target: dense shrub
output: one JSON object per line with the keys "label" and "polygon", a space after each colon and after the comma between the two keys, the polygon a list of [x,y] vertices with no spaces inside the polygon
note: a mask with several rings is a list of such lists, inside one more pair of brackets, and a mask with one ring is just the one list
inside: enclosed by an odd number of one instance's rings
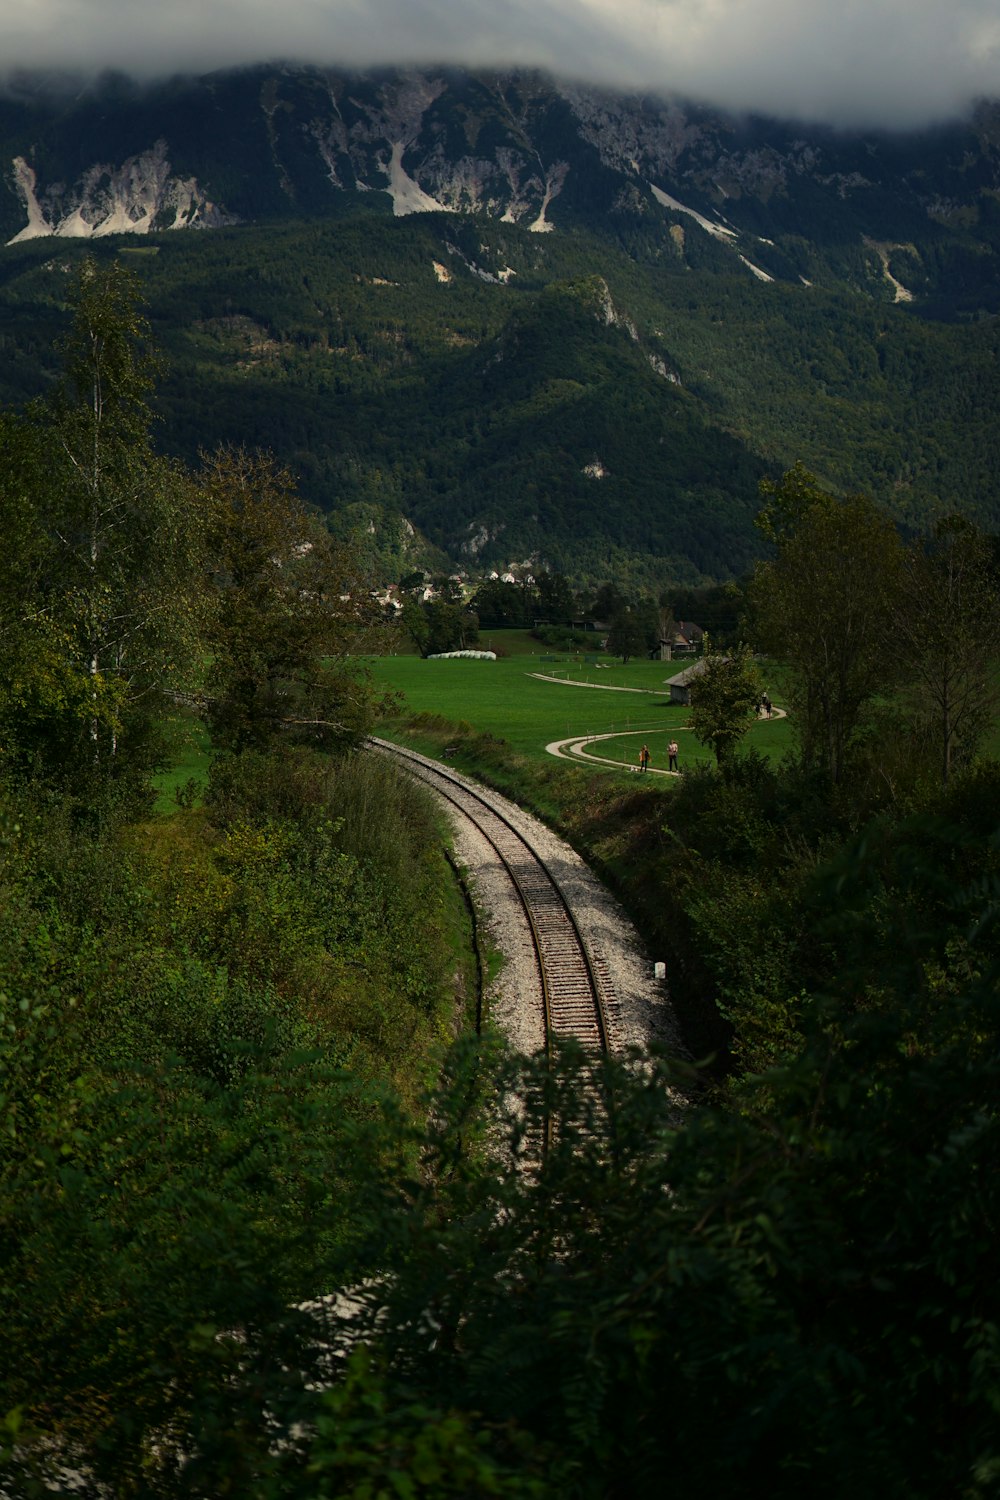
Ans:
{"label": "dense shrub", "polygon": [[[267,1434],[258,1384],[244,1381],[248,1341],[298,1389],[319,1353],[289,1355],[296,1304],[352,1279],[371,1266],[372,1219],[360,1200],[403,1173],[412,1155],[400,1131],[381,1126],[390,1094],[415,1105],[452,1029],[457,996],[450,909],[463,910],[434,837],[429,806],[374,754],[331,760],[303,751],[220,761],[207,806],[139,827],[116,819],[80,826],[71,810],[23,783],[0,798],[0,1249],[0,1410],[24,1412],[21,1447],[35,1429],[61,1452],[86,1452],[88,1469],[122,1495],[141,1492],[151,1441],[172,1464],[172,1434],[225,1408],[227,1453],[242,1450],[231,1423]],[[242,1382],[243,1416],[235,1420],[230,1398]]]}

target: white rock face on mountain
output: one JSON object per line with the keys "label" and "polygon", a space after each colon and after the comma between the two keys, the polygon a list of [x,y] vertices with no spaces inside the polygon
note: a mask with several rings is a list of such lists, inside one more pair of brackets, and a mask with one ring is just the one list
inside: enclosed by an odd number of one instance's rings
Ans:
{"label": "white rock face on mountain", "polygon": [[[403,165],[403,157],[418,139],[426,112],[446,87],[441,80],[410,73],[380,90],[378,104],[362,108],[357,100],[349,99],[356,116],[349,125],[332,86],[328,94],[333,113],[329,120],[314,120],[310,127],[333,187],[388,190],[396,218],[419,212],[446,211],[456,206],[427,192]],[[354,180],[352,184],[338,167],[338,159],[347,157]],[[377,180],[381,175],[388,178],[387,189]]]}
{"label": "white rock face on mountain", "polygon": [[547,230],[552,227],[545,219],[545,208],[560,191],[566,170],[564,163],[556,163],[547,170],[511,147],[498,146],[493,160],[466,154],[452,161],[439,145],[424,155],[417,168],[422,181],[428,184],[439,204],[454,212],[481,213],[509,223],[523,223],[526,227]]}
{"label": "white rock face on mountain", "polygon": [[146,234],[153,228],[173,229],[220,226],[237,220],[209,200],[200,190],[195,179],[172,175],[165,142],[161,140],[149,151],[128,158],[118,168],[102,163],[90,167],[74,185],[55,184],[40,189],[36,172],[23,156],[13,160],[13,182],[25,206],[27,223],[8,243],[48,236],[94,238],[112,234]]}
{"label": "white rock face on mountain", "polygon": [[[288,65],[178,81],[144,97],[141,89],[105,100],[99,85],[52,89],[41,81],[9,98],[0,159],[14,164],[0,184],[1,237],[97,236],[327,214],[333,195],[372,194],[398,216],[431,212],[482,216],[540,234],[585,228],[690,266],[719,264],[700,242],[701,231],[729,250],[733,269],[764,284],[776,279],[803,286],[844,279],[843,239],[889,245],[913,238],[917,263],[923,255],[920,220],[975,238],[985,257],[997,254],[988,230],[1000,185],[1000,104],[983,104],[972,119],[933,141],[934,170],[917,138],[886,135],[871,139],[728,115],[654,94],[619,94],[522,71],[385,69],[356,71]],[[879,300],[909,296],[877,252],[865,246],[865,286]],[[164,141],[185,155],[185,174],[173,171]],[[136,127],[158,144],[134,156]],[[470,268],[485,279],[503,279],[498,267],[472,264]],[[837,228],[846,201],[851,213],[844,232]],[[932,266],[910,296],[922,297]],[[208,195],[226,193],[225,209]],[[121,146],[114,127],[121,108]]]}
{"label": "white rock face on mountain", "polygon": [[516,118],[504,120],[513,132],[513,141],[495,143],[487,156],[476,149],[480,123],[466,115],[464,141],[468,149],[457,154],[434,110],[448,90],[447,81],[433,75],[408,72],[380,84],[375,96],[339,90],[331,77],[327,99],[331,114],[310,120],[306,133],[315,142],[332,188],[387,191],[392,199],[394,216],[431,211],[486,214],[542,233],[553,229],[546,212],[562,189],[569,167],[564,161],[544,162]]}
{"label": "white rock face on mountain", "polygon": [[404,144],[398,141],[392,144],[391,159],[385,170],[389,178],[389,191],[392,196],[394,216],[399,217],[418,212],[450,211],[448,207],[425,192],[403,168],[402,159]]}
{"label": "white rock face on mountain", "polygon": [[697,145],[702,135],[700,127],[691,122],[680,106],[664,100],[652,109],[633,96],[615,95],[597,89],[568,85],[557,85],[575,115],[581,136],[595,147],[604,163],[616,170],[651,176],[671,176],[682,153]]}
{"label": "white rock face on mountain", "polygon": [[619,328],[624,331],[633,342],[639,342],[639,333],[632,319],[617,308],[612,298],[609,286],[603,278],[599,278],[596,287],[597,294],[599,298],[600,313],[606,325]]}
{"label": "white rock face on mountain", "polygon": [[674,212],[686,215],[694,219],[704,231],[716,238],[732,240],[736,238],[736,233],[732,228],[709,220],[699,213],[683,204],[666,192],[655,185],[651,184],[651,190],[657,201]]}

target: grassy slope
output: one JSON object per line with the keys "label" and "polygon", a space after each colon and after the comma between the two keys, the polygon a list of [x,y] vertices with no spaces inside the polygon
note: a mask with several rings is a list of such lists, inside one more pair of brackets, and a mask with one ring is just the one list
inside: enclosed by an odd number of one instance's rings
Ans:
{"label": "grassy slope", "polygon": [[[404,695],[406,712],[383,730],[387,737],[406,737],[411,744],[420,727],[412,722],[412,715],[430,714],[458,725],[462,723],[506,742],[515,754],[539,766],[552,761],[545,748],[551,741],[577,736],[612,734],[616,738],[595,750],[633,769],[641,743],[648,742],[654,767],[665,767],[667,739],[676,734],[684,765],[712,760],[711,754],[697,742],[688,727],[688,710],[669,701],[664,680],[682,669],[684,664],[642,661],[587,663],[585,657],[555,656],[538,648],[538,656],[511,656],[492,663],[470,660],[422,661],[410,655],[378,659],[370,664],[379,681]],[[751,730],[751,743],[763,753],[781,755],[789,746],[790,732],[783,720],[756,723]],[[555,680],[543,681],[531,675],[535,671]]]}
{"label": "grassy slope", "polygon": [[[593,754],[619,762],[621,771],[595,763],[583,769],[611,777],[634,769],[642,742],[649,744],[652,770],[665,768],[667,739],[677,736],[681,766],[711,763],[713,757],[691,734],[686,710],[669,702],[665,682],[685,664],[595,658],[547,651],[525,630],[484,631],[481,646],[507,653],[494,663],[471,660],[423,661],[404,646],[398,654],[370,659],[368,665],[379,684],[400,695],[399,712],[379,727],[380,734],[437,755],[448,742],[456,742],[455,763],[463,763],[471,732],[490,736],[502,756],[501,742],[520,760],[550,773],[559,764],[545,749],[551,741],[586,735],[614,735],[592,748]],[[171,812],[189,780],[204,781],[210,757],[204,729],[193,721],[180,726],[177,759],[157,780],[157,813]],[[745,743],[771,759],[779,760],[794,747],[793,725],[788,719],[755,722]],[[784,701],[778,668],[764,664],[764,683],[779,709]],[[985,754],[1000,759],[1000,718],[982,746]],[[543,681],[531,674],[538,672],[553,680]],[[530,783],[523,790],[530,801]]]}

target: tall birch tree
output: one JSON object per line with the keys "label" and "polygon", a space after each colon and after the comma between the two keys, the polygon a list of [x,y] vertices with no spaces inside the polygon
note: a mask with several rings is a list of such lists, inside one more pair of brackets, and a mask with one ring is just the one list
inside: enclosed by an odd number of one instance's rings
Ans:
{"label": "tall birch tree", "polygon": [[39,604],[64,643],[65,672],[76,688],[66,694],[64,711],[47,726],[41,753],[73,778],[120,776],[127,770],[147,771],[157,761],[156,732],[166,695],[181,684],[196,657],[197,619],[193,590],[198,552],[197,515],[191,485],[180,469],[153,452],[151,399],[156,365],[134,275],[115,260],[103,268],[87,258],[71,287],[72,325],[61,347],[63,374],[51,399],[32,414],[46,437],[52,473],[41,499],[42,521],[49,545]]}

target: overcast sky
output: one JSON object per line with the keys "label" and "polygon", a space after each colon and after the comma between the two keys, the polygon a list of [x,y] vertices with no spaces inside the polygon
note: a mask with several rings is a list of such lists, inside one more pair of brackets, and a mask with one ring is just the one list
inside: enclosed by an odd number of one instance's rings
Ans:
{"label": "overcast sky", "polygon": [[680,93],[730,107],[850,124],[918,125],[960,113],[978,96],[1000,97],[1000,0],[158,0],[0,0],[0,67],[115,67],[149,76],[284,58],[342,65],[455,63],[479,66],[536,65],[564,75],[626,88]]}

